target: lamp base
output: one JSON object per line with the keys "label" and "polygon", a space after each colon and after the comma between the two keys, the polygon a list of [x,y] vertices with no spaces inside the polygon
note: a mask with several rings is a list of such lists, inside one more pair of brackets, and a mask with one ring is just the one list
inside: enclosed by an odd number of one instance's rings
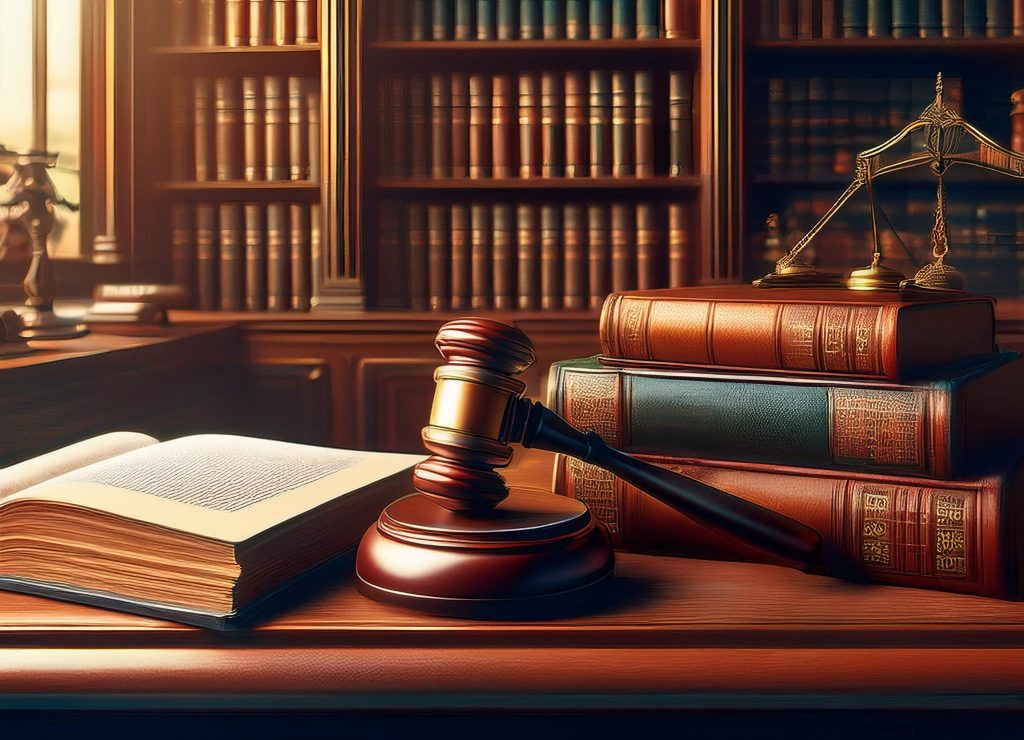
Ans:
{"label": "lamp base", "polygon": [[19,332],[19,336],[24,340],[41,339],[71,339],[83,336],[89,332],[87,325],[79,320],[57,316],[52,310],[30,308],[21,313],[21,317],[25,327]]}
{"label": "lamp base", "polygon": [[453,616],[479,618],[513,618],[576,604],[614,571],[614,554],[606,527],[592,518],[585,504],[553,494],[514,491],[494,509],[477,512],[447,510],[421,495],[408,496],[390,505],[364,536],[357,555],[356,568],[359,591],[370,598],[425,612]]}

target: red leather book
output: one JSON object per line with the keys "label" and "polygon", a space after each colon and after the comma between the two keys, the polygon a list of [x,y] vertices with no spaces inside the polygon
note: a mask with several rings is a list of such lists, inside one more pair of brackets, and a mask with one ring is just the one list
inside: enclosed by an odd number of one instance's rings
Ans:
{"label": "red leather book", "polygon": [[538,206],[532,203],[524,203],[517,206],[517,278],[518,308],[523,309],[535,309],[540,307],[540,238]]}
{"label": "red leather book", "polygon": [[216,158],[214,138],[215,132],[214,121],[212,79],[199,77],[193,80],[194,145],[195,149],[194,164],[195,180],[200,181],[209,181],[215,178],[215,162]]}
{"label": "red leather book", "polygon": [[305,181],[310,179],[309,144],[309,128],[307,103],[305,99],[307,79],[291,75],[288,79],[288,108],[289,170],[289,179],[295,181]]}
{"label": "red leather book", "polygon": [[267,180],[287,180],[289,176],[289,167],[288,104],[285,77],[269,76],[264,79],[265,161],[265,174]]}
{"label": "red leather book", "polygon": [[612,294],[604,304],[601,320],[602,354],[623,361],[745,369],[779,370],[791,373],[822,373],[898,380],[924,376],[941,367],[994,353],[994,300],[969,294],[907,300],[896,293],[851,291],[839,289],[761,289],[745,285],[724,285]]}
{"label": "red leather book", "polygon": [[406,235],[407,255],[406,263],[409,271],[409,307],[413,310],[425,311],[429,307],[427,226],[426,209],[421,203],[412,203],[407,206],[407,231]]}
{"label": "red leather book", "polygon": [[451,169],[451,151],[452,139],[450,127],[452,119],[450,77],[443,73],[436,73],[431,76],[431,177],[437,179],[449,176]]}
{"label": "red leather book", "polygon": [[471,308],[471,270],[472,262],[471,249],[470,216],[469,207],[463,204],[453,204],[451,208],[450,221],[451,274],[451,308],[456,311]]}
{"label": "red leather book", "polygon": [[587,102],[588,96],[587,77],[585,73],[570,71],[565,74],[565,166],[564,173],[566,177],[586,177],[588,173],[587,150],[587,135],[588,119]]}
{"label": "red leather book", "polygon": [[425,76],[414,75],[408,79],[408,89],[409,97],[407,110],[409,125],[408,134],[409,138],[408,151],[410,174],[414,177],[424,177],[428,175],[429,133],[427,80]]}
{"label": "red leather book", "polygon": [[[1024,466],[1018,461],[989,476],[965,481],[943,482],[913,478],[813,470],[791,467],[641,456],[650,461],[792,517],[818,531],[823,537],[823,556],[817,573],[894,585],[920,587],[1010,599],[1021,598],[1019,545],[1024,521]],[[616,547],[634,552],[765,563],[774,561],[729,535],[705,527],[596,467],[560,455],[556,462],[555,491],[584,501],[595,515],[609,526]],[[598,421],[570,420],[584,428],[597,428]]]}
{"label": "red leather book", "polygon": [[267,309],[274,311],[287,311],[290,304],[290,229],[288,203],[272,203],[267,206]]}
{"label": "red leather book", "polygon": [[261,203],[247,203],[244,207],[245,233],[245,307],[249,310],[264,310],[267,306],[267,252],[265,208]]}
{"label": "red leather book", "polygon": [[241,93],[238,78],[216,78],[214,85],[215,95],[215,132],[216,180],[236,180],[242,178],[243,164],[243,139],[242,104]]}
{"label": "red leather book", "polygon": [[620,72],[612,72],[612,176],[632,176],[634,172],[634,163],[633,159],[635,151],[634,126],[634,75],[632,71]]}
{"label": "red leather book", "polygon": [[469,151],[469,80],[467,75],[462,73],[453,73],[451,83],[451,176],[455,178],[464,178],[468,176]]}
{"label": "red leather book", "polygon": [[195,124],[193,105],[193,92],[191,80],[175,76],[171,81],[171,178],[175,180],[188,180],[194,178],[195,152],[194,136]]}
{"label": "red leather book", "polygon": [[309,311],[311,303],[311,230],[309,205],[304,203],[292,203],[289,208],[290,212],[290,248],[291,284],[290,307],[294,310]]}
{"label": "red leather book", "polygon": [[518,114],[519,176],[525,178],[540,176],[541,168],[540,113],[538,83],[536,75],[530,72],[523,72],[518,77]]}
{"label": "red leather book", "polygon": [[516,148],[514,139],[516,115],[514,95],[514,77],[510,75],[494,75],[492,82],[491,114],[492,160],[492,175],[497,178],[508,178],[513,176],[515,166],[514,155]]}
{"label": "red leather book", "polygon": [[692,38],[696,37],[695,28],[695,22],[691,0],[665,0],[664,11],[665,36],[670,39],[681,38]]}
{"label": "red leather book", "polygon": [[636,210],[637,287],[642,290],[663,287],[664,273],[662,250],[662,235],[658,209],[652,203],[639,203]]}
{"label": "red leather book", "polygon": [[596,203],[588,206],[587,246],[588,250],[588,281],[589,293],[588,308],[593,309],[600,308],[611,289],[611,255],[609,209],[605,203]]}
{"label": "red leather book", "polygon": [[548,203],[540,206],[540,261],[541,265],[540,276],[540,305],[542,309],[553,309],[562,307],[563,275],[562,231],[561,206]]}
{"label": "red leather book", "polygon": [[244,304],[243,296],[244,274],[244,244],[243,209],[241,203],[222,203],[219,208],[220,264],[219,268],[220,286],[220,309],[230,311],[240,311]]}
{"label": "red leather book", "polygon": [[515,308],[517,301],[515,286],[516,273],[515,268],[516,247],[513,208],[510,204],[499,203],[494,205],[492,211],[492,221],[493,273],[492,277],[493,293],[493,308],[501,310],[509,310]]}
{"label": "red leather book", "polygon": [[471,206],[470,220],[471,228],[471,283],[472,287],[471,304],[472,309],[484,309],[491,308],[493,304],[493,275],[491,213],[490,205],[477,203]]}
{"label": "red leather book", "polygon": [[635,77],[634,141],[635,145],[634,158],[635,173],[637,177],[650,177],[655,174],[654,155],[654,112],[655,98],[653,73],[649,71],[637,71]]}
{"label": "red leather book", "polygon": [[842,0],[822,0],[821,5],[821,39],[828,39],[837,38],[841,37],[840,18]]}
{"label": "red leather book", "polygon": [[491,92],[490,77],[480,74],[472,74],[469,79],[469,143],[468,174],[470,178],[485,178],[491,175],[490,157],[491,153]]}
{"label": "red leather book", "polygon": [[445,204],[433,203],[428,206],[428,292],[430,310],[448,310],[451,291],[449,273],[450,257],[449,250],[450,236],[448,218],[448,208]]}
{"label": "red leather book", "polygon": [[264,180],[266,173],[266,125],[264,112],[263,79],[256,77],[242,77],[243,153],[243,176],[246,181]]}
{"label": "red leather book", "polygon": [[541,74],[541,144],[542,148],[541,173],[542,177],[561,177],[564,173],[565,154],[564,149],[565,140],[564,113],[565,100],[562,73],[544,70]]}
{"label": "red leather book", "polygon": [[582,310],[588,305],[587,284],[588,271],[586,241],[587,232],[585,211],[582,205],[571,203],[564,206],[563,221],[564,284],[563,293],[563,307],[572,310]]}

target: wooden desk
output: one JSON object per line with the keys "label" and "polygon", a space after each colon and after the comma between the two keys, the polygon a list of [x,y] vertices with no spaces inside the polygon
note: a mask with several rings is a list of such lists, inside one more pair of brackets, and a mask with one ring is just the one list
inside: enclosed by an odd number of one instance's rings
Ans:
{"label": "wooden desk", "polygon": [[[243,634],[224,634],[16,594],[0,593],[0,707],[36,733],[41,717],[91,722],[103,711],[130,711],[152,720],[151,712],[180,713],[145,728],[148,733],[193,731],[181,712],[302,712],[310,723],[340,714],[359,727],[423,730],[424,712],[434,721],[454,713],[507,717],[506,732],[560,728],[571,737],[582,727],[579,712],[604,715],[600,728],[628,733],[637,721],[664,723],[670,715],[685,712],[690,729],[746,731],[756,724],[759,737],[785,737],[796,728],[836,736],[890,737],[893,727],[961,736],[978,722],[1010,732],[1024,729],[1024,604],[918,590],[852,585],[779,568],[622,554],[611,590],[591,611],[550,622],[487,623],[421,616],[368,601],[356,592],[350,571],[271,621]],[[517,485],[547,486],[551,457],[531,452],[509,476]]]}

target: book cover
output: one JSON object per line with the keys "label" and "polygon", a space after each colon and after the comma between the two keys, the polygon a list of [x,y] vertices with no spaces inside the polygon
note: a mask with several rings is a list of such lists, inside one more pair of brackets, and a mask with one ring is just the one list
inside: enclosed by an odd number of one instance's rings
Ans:
{"label": "book cover", "polygon": [[611,289],[611,245],[609,209],[605,203],[592,203],[587,206],[588,289],[589,287],[588,306],[591,310],[600,308]]}
{"label": "book cover", "polygon": [[659,0],[637,0],[636,17],[636,38],[641,39],[655,39],[660,37],[660,16]]}
{"label": "book cover", "polygon": [[919,7],[918,11],[919,21],[919,35],[923,38],[935,38],[943,36],[942,17],[942,4],[943,0],[919,0]]}
{"label": "book cover", "polygon": [[196,127],[193,105],[194,95],[192,82],[186,78],[174,77],[171,81],[170,103],[171,107],[171,169],[170,174],[172,179],[181,181],[193,179],[195,175],[196,152],[194,138]]}
{"label": "book cover", "polygon": [[612,10],[612,38],[623,39],[636,38],[636,22],[637,0],[611,0]]}
{"label": "book cover", "polygon": [[614,0],[590,0],[588,17],[589,27],[589,38],[595,40],[608,39],[612,37],[612,4]]}
{"label": "book cover", "polygon": [[291,260],[290,247],[290,224],[288,203],[270,203],[267,207],[266,219],[267,265],[267,309],[273,311],[285,311],[289,309],[291,280],[290,273]]}
{"label": "book cover", "polygon": [[867,0],[841,0],[842,4],[842,27],[843,37],[848,38],[857,38],[866,36],[867,26]]}
{"label": "book cover", "polygon": [[454,25],[453,8],[450,0],[432,0],[431,15],[432,40],[441,41],[451,39],[454,33]]}
{"label": "book cover", "polygon": [[797,6],[798,0],[777,0],[777,22],[776,37],[780,40],[792,40],[796,38],[797,34]]}
{"label": "book cover", "polygon": [[244,307],[244,240],[243,211],[241,203],[220,203],[219,208],[219,293],[221,310],[237,311]]}
{"label": "book cover", "polygon": [[473,203],[470,208],[471,266],[471,282],[472,286],[471,305],[472,309],[487,309],[493,307],[493,265],[492,242],[491,209],[489,205],[481,203]]}
{"label": "book cover", "polygon": [[[909,38],[918,37],[919,25],[919,0],[892,0],[892,38]],[[870,11],[871,0],[868,0]],[[886,0],[874,0],[877,2]]]}
{"label": "book cover", "polygon": [[248,42],[250,46],[261,46],[270,44],[270,22],[271,0],[249,0],[248,15]]}
{"label": "book cover", "polygon": [[563,243],[564,267],[563,308],[571,310],[584,310],[588,304],[587,285],[587,275],[588,271],[586,238],[587,234],[585,210],[581,204],[567,203],[563,211]]}
{"label": "book cover", "polygon": [[550,380],[559,413],[575,404],[610,404],[620,410],[616,434],[626,452],[910,475],[949,480],[986,471],[1022,435],[1019,420],[1024,416],[1024,361],[1013,353],[1006,353],[984,362],[919,381],[899,383],[830,378],[611,367],[599,363],[596,357],[554,363]]}
{"label": "book cover", "polygon": [[821,7],[821,39],[828,39],[839,38],[842,36],[841,19],[841,6],[842,0],[822,0]]}
{"label": "book cover", "polygon": [[491,176],[491,90],[490,77],[482,74],[474,74],[469,76],[469,146],[468,177],[473,178],[485,178]]}
{"label": "book cover", "polygon": [[519,19],[520,17],[519,38],[522,40],[540,40],[543,36],[542,0],[520,0]]}
{"label": "book cover", "polygon": [[296,41],[296,23],[295,6],[296,0],[273,0],[271,26],[273,44],[277,46],[293,45]]}
{"label": "book cover", "polygon": [[636,177],[651,177],[655,175],[654,152],[654,112],[655,98],[653,73],[649,71],[636,71],[635,76],[634,128],[634,165]]}
{"label": "book cover", "polygon": [[224,45],[231,47],[244,46],[248,45],[248,0],[225,0],[225,30]]}
{"label": "book cover", "polygon": [[[866,33],[868,37],[877,38],[884,38],[893,36],[893,0],[867,0],[867,18]],[[908,0],[894,0],[898,2],[905,2]]]}
{"label": "book cover", "polygon": [[515,308],[517,301],[515,281],[516,275],[515,257],[517,249],[513,208],[510,204],[498,203],[492,206],[493,288],[493,307],[498,310],[510,310]]}
{"label": "book cover", "polygon": [[671,288],[688,286],[693,284],[693,276],[692,260],[690,252],[691,246],[691,214],[688,205],[676,202],[668,204],[668,237],[667,241],[668,259],[668,284]]}
{"label": "book cover", "polygon": [[244,208],[245,240],[245,308],[252,311],[265,310],[267,306],[267,251],[265,207],[258,203],[245,203]]}
{"label": "book cover", "polygon": [[589,36],[589,31],[588,10],[589,0],[566,0],[565,23],[565,38],[571,40],[586,40]]}
{"label": "book cover", "polygon": [[982,37],[986,35],[986,0],[963,0],[963,36],[968,37]]}
{"label": "book cover", "polygon": [[562,73],[553,71],[543,71],[540,75],[541,97],[541,177],[561,177],[564,173],[565,151],[564,152],[565,138],[564,113],[565,100]]}
{"label": "book cover", "polygon": [[797,5],[797,39],[802,40],[808,40],[821,37],[821,7],[820,0],[798,0]]}
{"label": "book cover", "polygon": [[1010,36],[1012,32],[1012,13],[1011,0],[986,0],[986,37],[999,37]]}
{"label": "book cover", "polygon": [[516,40],[518,37],[519,25],[519,4],[521,0],[496,0],[496,38],[499,40]]}
{"label": "book cover", "polygon": [[565,74],[565,168],[564,173],[566,177],[586,177],[589,171],[587,157],[587,138],[588,116],[587,104],[588,94],[586,73],[571,70]]}
{"label": "book cover", "polygon": [[407,79],[408,100],[407,113],[408,125],[408,146],[407,150],[409,173],[412,177],[426,177],[428,173],[429,141],[428,94],[428,86],[427,77],[420,75],[413,75]]}
{"label": "book cover", "polygon": [[561,206],[545,202],[540,208],[540,308],[545,309],[562,308],[562,299],[564,272],[562,241],[563,234]]}
{"label": "book cover", "polygon": [[476,4],[475,0],[455,0],[454,13],[454,39],[462,41],[470,40],[476,38]]}
{"label": "book cover", "polygon": [[456,178],[464,178],[468,176],[469,170],[470,145],[469,128],[469,79],[467,75],[462,73],[453,73],[451,81],[451,177]]}
{"label": "book cover", "polygon": [[318,15],[317,0],[295,0],[295,44],[315,43],[318,39],[317,19]]}
{"label": "book cover", "polygon": [[695,20],[692,16],[690,5],[690,0],[665,0],[663,9],[664,15],[665,37],[671,39],[693,38],[696,36],[695,29]]}
{"label": "book cover", "polygon": [[566,4],[565,0],[544,0],[543,5],[543,38],[547,40],[556,40],[565,38],[566,18]]}
{"label": "book cover", "polygon": [[477,0],[476,5],[476,40],[494,40],[496,37],[496,4],[497,0]]}
{"label": "book cover", "polygon": [[214,80],[215,100],[215,173],[217,181],[242,179],[244,153],[243,148],[243,132],[241,92],[238,79],[221,77]]}
{"label": "book cover", "polygon": [[954,38],[964,36],[964,0],[941,0],[941,28],[942,36],[948,38]]}
{"label": "book cover", "polygon": [[540,237],[538,207],[532,203],[522,203],[517,206],[516,218],[517,248],[517,279],[518,309],[535,309],[540,307]]}
{"label": "book cover", "polygon": [[662,234],[658,216],[658,211],[653,204],[644,202],[637,205],[636,212],[637,287],[642,290],[663,287],[662,282],[664,278],[664,262],[662,258]]}
{"label": "book cover", "polygon": [[428,243],[428,292],[430,309],[437,311],[449,309],[451,292],[449,270],[451,256],[449,252],[450,236],[448,214],[448,208],[445,204],[433,203],[428,206]]}

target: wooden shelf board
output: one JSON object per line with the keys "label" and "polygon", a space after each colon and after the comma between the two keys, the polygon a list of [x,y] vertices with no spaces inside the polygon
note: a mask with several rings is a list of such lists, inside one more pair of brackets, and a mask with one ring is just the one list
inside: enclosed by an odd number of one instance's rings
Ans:
{"label": "wooden shelf board", "polygon": [[383,190],[537,190],[562,189],[583,190],[592,189],[605,190],[609,189],[640,190],[699,189],[703,179],[696,174],[676,177],[662,176],[639,178],[635,177],[527,178],[473,178],[444,179],[422,178],[381,178],[376,181],[377,188]]}
{"label": "wooden shelf board", "polygon": [[[763,187],[795,188],[844,187],[853,182],[853,174],[845,175],[834,175],[826,173],[803,175],[753,175],[747,181],[752,185]],[[1005,177],[967,167],[952,167],[945,179],[946,185],[955,188],[958,183],[1004,188],[1011,187],[1019,187],[1024,196],[1024,184],[1015,178]],[[884,187],[887,183],[934,188],[937,184],[936,178],[920,171],[908,170],[880,176],[873,182]]]}
{"label": "wooden shelf board", "polygon": [[275,56],[288,55],[302,55],[319,56],[321,49],[320,43],[310,43],[306,44],[295,44],[283,46],[268,45],[258,46],[214,46],[198,45],[176,46],[158,46],[151,49],[152,55],[164,57],[199,56],[271,55]]}
{"label": "wooden shelf board", "polygon": [[394,53],[424,54],[435,53],[468,53],[484,51],[545,52],[551,51],[572,52],[660,52],[671,53],[683,51],[698,51],[702,45],[699,39],[661,39],[550,40],[470,41],[379,41],[366,44],[367,50]]}
{"label": "wooden shelf board", "polygon": [[248,198],[264,199],[275,196],[305,200],[313,198],[319,199],[321,192],[320,184],[306,181],[164,181],[155,184],[155,191],[167,193],[172,193],[186,197],[198,197],[212,195],[229,199]]}
{"label": "wooden shelf board", "polygon": [[797,40],[755,41],[747,43],[747,49],[753,53],[817,55],[823,53],[850,52],[875,54],[880,53],[896,53],[947,54],[952,56],[1003,57],[1009,53],[1024,54],[1024,37],[1004,37],[992,38],[972,37],[968,38],[915,38],[903,39],[881,38],[852,38]]}

